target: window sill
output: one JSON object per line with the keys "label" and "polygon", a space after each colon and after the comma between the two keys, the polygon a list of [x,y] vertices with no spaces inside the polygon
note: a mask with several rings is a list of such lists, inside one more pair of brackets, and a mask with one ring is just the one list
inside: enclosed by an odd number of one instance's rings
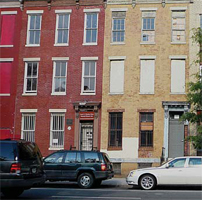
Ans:
{"label": "window sill", "polygon": [[172,93],[171,91],[170,95],[186,95],[186,93],[185,92],[179,93]]}
{"label": "window sill", "polygon": [[83,46],[96,46],[98,44],[96,43],[83,43]]}
{"label": "window sill", "polygon": [[122,149],[122,147],[108,147],[107,150],[110,151],[121,151]]}
{"label": "window sill", "polygon": [[0,94],[0,96],[12,96],[9,94]]}
{"label": "window sill", "polygon": [[23,93],[22,96],[37,96],[37,93]]}
{"label": "window sill", "polygon": [[52,96],[62,96],[66,95],[66,93],[51,93]]}
{"label": "window sill", "polygon": [[171,42],[171,44],[176,44],[177,45],[182,44],[186,44],[186,42]]}
{"label": "window sill", "polygon": [[108,93],[108,95],[124,95],[124,93]]}
{"label": "window sill", "polygon": [[54,44],[54,46],[59,46],[64,47],[65,46],[69,46],[69,44]]}
{"label": "window sill", "polygon": [[14,45],[0,45],[0,48],[3,48],[14,47]]}
{"label": "window sill", "polygon": [[138,93],[141,95],[154,95],[154,93]]}
{"label": "window sill", "polygon": [[110,45],[125,45],[125,42],[111,42]]}
{"label": "window sill", "polygon": [[65,148],[63,147],[58,148],[54,147],[49,147],[48,151],[49,150],[63,150]]}
{"label": "window sill", "polygon": [[40,45],[38,44],[33,45],[29,44],[25,45],[25,47],[40,47]]}
{"label": "window sill", "polygon": [[139,44],[144,45],[155,45],[157,43],[153,42],[142,42]]}
{"label": "window sill", "polygon": [[80,95],[89,95],[87,96],[92,95],[96,95],[96,93],[80,93]]}

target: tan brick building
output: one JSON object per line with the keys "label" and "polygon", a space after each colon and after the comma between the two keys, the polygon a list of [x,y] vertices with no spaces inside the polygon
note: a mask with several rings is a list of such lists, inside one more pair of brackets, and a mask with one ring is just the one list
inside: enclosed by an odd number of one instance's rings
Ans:
{"label": "tan brick building", "polygon": [[190,1],[170,0],[138,0],[134,1],[130,0],[108,0],[106,5],[105,24],[104,59],[103,68],[103,79],[101,137],[101,150],[107,152],[114,163],[115,170],[119,173],[126,175],[131,169],[146,166],[154,166],[160,164],[162,155],[166,159],[187,154],[186,146],[183,141],[184,137],[187,132],[187,124],[178,121],[181,115],[188,110],[188,106],[185,95],[186,91],[186,84],[189,78],[189,7]]}

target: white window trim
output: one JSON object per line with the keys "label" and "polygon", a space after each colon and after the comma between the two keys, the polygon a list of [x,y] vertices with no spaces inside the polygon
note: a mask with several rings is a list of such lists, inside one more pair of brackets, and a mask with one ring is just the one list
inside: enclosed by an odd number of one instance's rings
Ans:
{"label": "white window trim", "polygon": [[109,56],[108,59],[111,60],[125,60],[126,58],[126,56]]}
{"label": "white window trim", "polygon": [[0,62],[13,62],[14,60],[14,58],[0,58]]}
{"label": "white window trim", "polygon": [[35,62],[39,62],[40,60],[40,58],[23,58],[23,61],[26,62],[33,62],[31,61]]}
{"label": "white window trim", "polygon": [[[71,11],[70,13],[71,10],[67,10],[67,12],[64,11],[66,10],[57,10],[56,15],[56,20],[55,35],[55,42],[54,46],[69,46],[69,39],[70,25],[70,15]],[[58,34],[57,27],[58,29],[59,14],[67,14],[69,15],[68,22],[68,34],[67,43],[57,43]]]}
{"label": "white window trim", "polygon": [[202,65],[200,65],[199,68],[199,75],[202,76]]}
{"label": "white window trim", "polygon": [[68,61],[69,59],[69,57],[52,57],[52,61]]}
{"label": "white window trim", "polygon": [[44,12],[44,10],[27,10],[26,13],[29,14],[43,14]]}
{"label": "white window trim", "polygon": [[55,73],[56,65],[56,61],[65,61],[67,60],[59,60],[55,59],[57,60],[52,60],[54,61],[53,66],[53,70],[52,85],[52,91],[51,95],[58,95],[59,96],[66,95],[66,91],[67,87],[66,89],[67,85],[67,71],[68,63],[66,62],[66,73],[65,71],[66,75],[66,79],[65,92],[55,92],[54,90],[55,82],[54,84]]}
{"label": "white window trim", "polygon": [[187,10],[187,7],[170,7],[170,10],[173,11],[183,11]]}
{"label": "white window trim", "polygon": [[68,111],[65,109],[49,109],[49,112],[52,113],[66,113]]}
{"label": "white window trim", "polygon": [[89,61],[98,60],[98,57],[81,57],[81,60],[84,61]]}
{"label": "white window trim", "polygon": [[94,9],[84,9],[83,12],[85,13],[89,13],[100,12],[100,8],[96,8]]}
{"label": "white window trim", "polygon": [[155,60],[156,58],[157,57],[152,55],[150,56],[139,56],[139,59],[142,60]]}
{"label": "white window trim", "polygon": [[187,56],[185,55],[171,55],[170,54],[169,59],[179,60],[180,59],[186,60],[187,58]]}
{"label": "white window trim", "polygon": [[[97,10],[95,9],[85,9],[89,11],[87,12],[85,12],[84,25],[84,31],[83,42],[83,46],[87,46],[91,45],[94,46],[92,45],[97,45],[98,41],[98,25],[99,13],[91,10]],[[86,43],[86,30],[87,18],[87,14],[89,14],[90,13],[97,13],[97,29],[96,42]]]}
{"label": "white window trim", "polygon": [[[31,12],[27,11],[27,14],[30,14],[28,16],[27,31],[27,36],[26,43],[25,47],[39,47],[40,46],[41,38],[41,33],[42,19],[42,13],[44,12],[40,11],[42,12],[30,11]],[[40,33],[39,44],[29,44],[29,39],[30,37],[29,32],[30,24],[30,20],[31,14],[40,14],[41,17],[39,18],[41,19],[40,24]]]}
{"label": "white window trim", "polygon": [[128,8],[111,8],[110,11],[113,12],[124,12],[128,11]]}
{"label": "white window trim", "polygon": [[20,113],[34,113],[38,112],[38,109],[20,109]]}
{"label": "white window trim", "polygon": [[0,45],[0,48],[4,48],[7,47],[5,48],[14,47],[14,45]]}
{"label": "white window trim", "polygon": [[97,72],[96,74],[97,67],[97,63],[95,60],[95,88],[94,92],[84,92],[84,73],[85,61],[94,61],[92,60],[83,60],[82,63],[82,74],[81,87],[81,91],[80,95],[95,95],[96,93],[96,86]]}
{"label": "white window trim", "polygon": [[49,147],[48,150],[63,150],[64,148],[65,147],[61,148],[57,148]]}
{"label": "white window trim", "polygon": [[[23,92],[22,96],[36,96],[37,95],[38,87],[38,76],[39,72],[38,74],[39,70],[39,62],[34,60],[35,61],[32,60],[30,61],[25,62],[25,66],[24,77],[24,81]],[[27,72],[28,62],[37,62],[37,81],[36,90],[37,88],[36,92],[28,92],[26,91],[27,81],[26,82],[27,78],[26,80],[27,76]]]}
{"label": "white window trim", "polygon": [[68,13],[72,13],[72,9],[64,9],[62,10],[55,10],[55,11],[56,14],[65,13],[63,14]]}
{"label": "white window trim", "polygon": [[11,94],[9,93],[1,93],[0,96],[11,96]]}
{"label": "white window trim", "polygon": [[1,15],[12,15],[17,14],[17,11],[1,11]]}
{"label": "white window trim", "polygon": [[157,11],[158,9],[159,8],[155,8],[151,7],[152,8],[149,7],[147,8],[140,8],[140,11]]}

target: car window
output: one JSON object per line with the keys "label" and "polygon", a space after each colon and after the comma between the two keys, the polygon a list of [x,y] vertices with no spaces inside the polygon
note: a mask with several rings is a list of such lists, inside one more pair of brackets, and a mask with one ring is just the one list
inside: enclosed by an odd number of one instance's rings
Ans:
{"label": "car window", "polygon": [[108,164],[110,161],[110,160],[107,154],[103,154],[105,160]]}
{"label": "car window", "polygon": [[190,158],[189,161],[189,165],[193,166],[194,165],[202,165],[202,159],[200,158]]}
{"label": "car window", "polygon": [[65,163],[81,163],[81,154],[76,152],[68,152],[66,155],[65,159]]}
{"label": "car window", "polygon": [[44,159],[45,162],[50,163],[61,163],[64,155],[64,152],[59,152],[55,153]]}
{"label": "car window", "polygon": [[182,158],[180,159],[176,159],[172,161],[169,163],[169,167],[176,168],[180,167],[184,167],[184,166],[186,159],[187,158]]}
{"label": "car window", "polygon": [[16,147],[15,149],[16,145],[14,145],[11,143],[1,143],[0,146],[0,161],[6,161],[15,160],[15,158],[17,155],[17,151]]}
{"label": "car window", "polygon": [[85,163],[99,163],[100,161],[97,153],[95,152],[85,152],[84,155]]}

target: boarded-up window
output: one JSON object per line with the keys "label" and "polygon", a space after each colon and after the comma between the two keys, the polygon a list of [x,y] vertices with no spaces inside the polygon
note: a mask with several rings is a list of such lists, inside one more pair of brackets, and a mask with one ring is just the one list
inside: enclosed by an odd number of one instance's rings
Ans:
{"label": "boarded-up window", "polygon": [[155,66],[155,60],[141,60],[141,64],[140,81],[140,93],[149,94],[153,94],[154,92],[154,82]]}
{"label": "boarded-up window", "polygon": [[185,60],[171,60],[171,93],[184,93],[185,91]]}
{"label": "boarded-up window", "polygon": [[110,79],[110,93],[116,93],[114,94],[123,93],[124,91],[124,61],[111,61]]}
{"label": "boarded-up window", "polygon": [[13,45],[14,30],[15,22],[15,17],[17,16],[13,15],[2,15],[2,23],[1,30],[0,45]]}
{"label": "boarded-up window", "polygon": [[140,113],[140,147],[152,147],[153,145],[153,126],[154,128],[153,121],[153,113]]}
{"label": "boarded-up window", "polygon": [[13,65],[9,62],[0,62],[0,93],[3,94],[10,94],[11,78],[11,65]]}

